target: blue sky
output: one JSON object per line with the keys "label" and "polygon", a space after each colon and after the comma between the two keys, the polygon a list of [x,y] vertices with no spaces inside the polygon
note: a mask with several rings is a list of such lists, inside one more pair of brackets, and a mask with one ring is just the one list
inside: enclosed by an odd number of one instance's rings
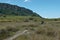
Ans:
{"label": "blue sky", "polygon": [[8,3],[16,5],[30,9],[35,12],[42,16],[42,17],[49,18],[59,18],[60,16],[60,0],[0,0],[0,2],[4,3]]}

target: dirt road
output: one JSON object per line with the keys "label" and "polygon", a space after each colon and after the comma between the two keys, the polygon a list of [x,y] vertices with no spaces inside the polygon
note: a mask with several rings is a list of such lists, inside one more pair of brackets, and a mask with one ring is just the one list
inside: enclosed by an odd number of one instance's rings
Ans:
{"label": "dirt road", "polygon": [[3,40],[12,40],[18,37],[19,36],[24,34],[28,32],[28,30],[23,30],[25,31],[21,31],[15,32],[17,33],[13,36],[6,39]]}

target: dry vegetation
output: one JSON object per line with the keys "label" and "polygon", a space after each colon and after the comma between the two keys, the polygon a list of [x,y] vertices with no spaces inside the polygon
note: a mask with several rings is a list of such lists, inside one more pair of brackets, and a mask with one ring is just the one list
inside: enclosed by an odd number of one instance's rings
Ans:
{"label": "dry vegetation", "polygon": [[[41,26],[41,24],[38,26],[33,27],[32,25],[33,28],[34,30],[29,29],[32,30],[30,32],[32,33],[28,35],[23,35],[17,38],[16,40],[26,40],[24,39],[29,40],[60,40],[60,23],[53,24],[55,23],[51,22],[53,23],[48,22],[50,23],[42,24]],[[27,37],[29,38],[25,38],[25,36]],[[22,36],[23,39],[21,39]]]}
{"label": "dry vegetation", "polygon": [[[5,38],[8,37],[9,35],[14,35],[15,32],[19,30],[25,30],[26,29],[29,30],[30,34],[27,34],[26,35],[25,34],[18,37],[16,39],[13,40],[60,40],[60,20],[54,19],[53,21],[52,19],[48,20],[48,19],[42,19],[38,17],[19,17],[19,16],[12,17],[11,15],[10,17],[5,17],[6,18],[2,17],[0,18],[0,31],[2,30],[2,31],[5,31],[6,34],[3,34],[1,35],[1,33],[3,33],[3,32],[0,32],[0,38],[2,40],[2,38]],[[6,34],[8,34],[7,36]],[[4,37],[2,35],[4,35]],[[50,21],[51,20],[51,21]]]}

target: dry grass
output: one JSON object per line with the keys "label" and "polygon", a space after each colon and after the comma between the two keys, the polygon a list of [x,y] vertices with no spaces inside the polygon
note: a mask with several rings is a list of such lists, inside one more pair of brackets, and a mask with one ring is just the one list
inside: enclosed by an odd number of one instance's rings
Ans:
{"label": "dry grass", "polygon": [[[41,23],[37,22],[33,24],[29,24],[29,27],[32,27],[29,29],[33,28],[35,30],[30,30],[31,34],[25,36],[29,37],[26,39],[24,37],[24,34],[23,37],[21,36],[16,39],[15,40],[60,40],[60,23],[56,22],[55,23],[53,22],[49,22],[51,21],[47,22],[49,21],[45,22],[44,24],[39,24]],[[21,37],[23,38],[25,39],[20,39],[22,38]],[[38,24],[37,26],[35,25]],[[27,27],[26,24],[25,26]]]}
{"label": "dry grass", "polygon": [[[56,21],[44,20],[43,19],[36,17],[31,18],[33,17],[18,17],[20,16],[16,17],[18,16],[14,17],[10,16],[12,17],[0,18],[0,29],[5,29],[9,27],[12,27],[16,28],[14,27],[18,28],[16,29],[25,30],[25,29],[30,30],[28,31],[32,33],[28,35],[22,35],[18,37],[15,39],[13,40],[60,40],[60,21],[58,21],[54,20]],[[44,21],[43,25],[42,23],[41,25],[41,21]]]}

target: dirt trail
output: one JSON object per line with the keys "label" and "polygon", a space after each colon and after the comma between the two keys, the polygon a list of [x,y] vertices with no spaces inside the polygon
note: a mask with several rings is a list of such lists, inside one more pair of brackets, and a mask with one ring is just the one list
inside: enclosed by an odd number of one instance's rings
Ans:
{"label": "dirt trail", "polygon": [[18,37],[19,36],[24,34],[28,32],[28,30],[23,30],[25,31],[21,31],[15,32],[17,33],[13,36],[6,39],[3,40],[12,40]]}

